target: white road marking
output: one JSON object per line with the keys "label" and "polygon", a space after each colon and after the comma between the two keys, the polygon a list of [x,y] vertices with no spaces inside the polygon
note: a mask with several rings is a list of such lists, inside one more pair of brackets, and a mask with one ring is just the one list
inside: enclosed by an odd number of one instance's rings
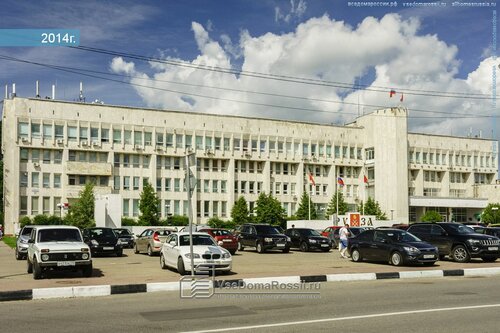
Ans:
{"label": "white road marking", "polygon": [[186,331],[182,333],[200,333],[223,332],[241,330],[246,330],[267,328],[276,327],[296,325],[302,325],[320,323],[349,320],[372,318],[393,316],[415,314],[435,312],[439,312],[463,310],[479,309],[500,307],[500,304],[491,304],[487,305],[468,306],[458,307],[440,308],[395,312],[381,313],[364,315],[322,319],[301,321],[286,322],[270,324],[225,328],[194,331]]}

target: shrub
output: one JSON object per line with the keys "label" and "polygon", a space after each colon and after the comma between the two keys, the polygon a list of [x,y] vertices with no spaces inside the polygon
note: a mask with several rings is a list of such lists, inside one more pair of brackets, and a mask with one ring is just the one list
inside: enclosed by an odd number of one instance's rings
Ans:
{"label": "shrub", "polygon": [[20,223],[20,227],[23,228],[24,226],[32,224],[32,221],[30,217],[26,216],[25,216],[21,218],[19,222]]}
{"label": "shrub", "polygon": [[132,218],[127,217],[123,217],[122,216],[121,221],[122,226],[138,226],[138,223]]}

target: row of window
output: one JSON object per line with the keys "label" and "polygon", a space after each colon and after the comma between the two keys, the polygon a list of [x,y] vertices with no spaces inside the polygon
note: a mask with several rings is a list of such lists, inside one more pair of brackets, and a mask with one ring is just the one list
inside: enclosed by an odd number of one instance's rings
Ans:
{"label": "row of window", "polygon": [[61,208],[56,206],[61,203],[61,197],[48,197],[30,196],[32,197],[24,196],[20,196],[19,204],[20,214],[21,216],[25,215],[29,215],[34,216],[39,214],[54,215],[61,216]]}
{"label": "row of window", "polygon": [[25,163],[30,161],[33,163],[40,163],[41,161],[45,164],[49,164],[52,163],[57,164],[61,164],[62,160],[63,150],[45,149],[38,149],[20,148],[20,162]]}
{"label": "row of window", "polygon": [[[195,148],[199,150],[215,150],[251,152],[271,152],[284,153],[308,156],[323,156],[339,158],[362,159],[362,149],[353,147],[336,145],[332,146],[324,142],[318,143],[296,143],[291,139],[271,139],[225,138],[218,136],[155,132],[154,145],[175,148]],[[65,139],[65,125],[50,124],[18,122],[18,136],[24,138]],[[68,141],[75,141],[110,142],[110,129],[98,127],[81,123],[79,126],[70,125],[66,126]],[[116,144],[153,145],[153,131],[112,129],[112,141]]]}
{"label": "row of window", "polygon": [[150,155],[138,154],[124,154],[114,153],[114,167],[131,167],[138,168],[140,167],[145,168],[149,168],[150,162]]}
{"label": "row of window", "polygon": [[437,165],[451,165],[469,167],[494,167],[495,163],[495,156],[493,155],[480,156],[476,155],[460,155],[452,153],[434,153],[414,151],[409,151],[409,159],[410,163],[424,164]]}
{"label": "row of window", "polygon": [[[427,170],[423,172],[425,182],[442,182],[445,174],[445,172],[441,171],[427,171]],[[467,183],[470,175],[470,173],[456,172],[449,172],[449,179],[450,183]],[[493,174],[478,173],[474,173],[474,184],[490,184],[493,180]],[[418,176],[419,170],[410,170],[410,180],[415,181]]]}
{"label": "row of window", "polygon": [[104,152],[87,151],[69,150],[68,153],[68,161],[88,162],[93,163],[108,163],[108,153]]}
{"label": "row of window", "polygon": [[[20,172],[20,187],[23,188],[27,187],[31,184],[31,188],[40,188],[40,172],[31,172],[31,177],[29,176],[29,172]],[[50,173],[42,173],[42,188],[61,188],[61,173],[56,173],[52,174]],[[32,182],[29,184],[29,180]]]}

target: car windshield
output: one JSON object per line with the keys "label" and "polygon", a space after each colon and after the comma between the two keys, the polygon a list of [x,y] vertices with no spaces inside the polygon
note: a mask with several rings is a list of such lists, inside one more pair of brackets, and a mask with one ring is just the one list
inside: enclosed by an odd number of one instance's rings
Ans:
{"label": "car windshield", "polygon": [[117,235],[122,236],[124,236],[131,235],[130,231],[127,229],[114,229],[114,231]]}
{"label": "car windshield", "polygon": [[321,235],[318,231],[311,229],[298,229],[299,233],[303,236],[321,236]]}
{"label": "car windshield", "polygon": [[32,230],[32,228],[23,228],[21,235],[26,236],[26,235],[30,235]]}
{"label": "car windshield", "polygon": [[[212,238],[208,235],[194,235],[192,236],[193,240],[193,245],[205,245],[209,246],[212,245],[216,246],[216,245]],[[180,246],[189,246],[189,235],[184,235],[180,237]]]}
{"label": "car windshield", "polygon": [[258,234],[280,234],[280,232],[276,227],[264,225],[259,225],[254,227],[256,228]]}
{"label": "car windshield", "polygon": [[38,242],[42,243],[43,242],[55,242],[59,241],[80,242],[82,241],[81,236],[79,230],[75,229],[45,229],[38,232]]}
{"label": "car windshield", "polygon": [[421,240],[415,236],[407,232],[403,231],[393,231],[395,232],[390,232],[387,234],[393,241],[398,242],[420,242]]}
{"label": "car windshield", "polygon": [[112,229],[106,229],[102,228],[104,229],[91,229],[90,232],[90,236],[93,237],[116,237],[116,236]]}
{"label": "car windshield", "polygon": [[214,236],[222,236],[231,235],[231,233],[227,230],[211,230],[211,232],[212,232]]}
{"label": "car windshield", "polygon": [[465,225],[457,224],[449,224],[445,226],[448,227],[453,232],[459,234],[472,234],[476,232],[471,228]]}
{"label": "car windshield", "polygon": [[363,228],[350,228],[350,230],[353,235],[357,235],[366,230]]}

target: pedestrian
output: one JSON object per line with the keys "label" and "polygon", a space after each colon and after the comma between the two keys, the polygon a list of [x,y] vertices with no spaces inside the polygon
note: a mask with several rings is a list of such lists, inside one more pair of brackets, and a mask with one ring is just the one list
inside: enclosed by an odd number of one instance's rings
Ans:
{"label": "pedestrian", "polygon": [[339,241],[340,239],[339,246],[340,254],[342,258],[349,258],[346,254],[347,249],[348,245],[348,237],[350,236],[350,232],[347,223],[345,223],[343,227],[339,230]]}

